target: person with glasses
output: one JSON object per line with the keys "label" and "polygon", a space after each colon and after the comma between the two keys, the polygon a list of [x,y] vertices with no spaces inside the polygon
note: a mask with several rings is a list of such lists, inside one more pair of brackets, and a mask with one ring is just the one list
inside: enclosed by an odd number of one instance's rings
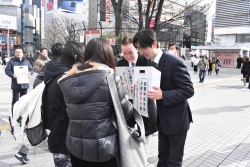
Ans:
{"label": "person with glasses", "polygon": [[156,100],[157,104],[157,110],[158,116],[157,123],[159,127],[158,136],[158,167],[175,166],[181,166],[184,152],[184,147],[188,130],[191,122],[192,122],[192,116],[190,107],[187,99],[194,95],[194,88],[187,68],[183,61],[178,57],[170,53],[165,52],[160,49],[159,50],[156,34],[153,30],[149,29],[140,30],[133,38],[133,44],[145,58],[151,60],[155,64],[155,68],[161,71],[161,82],[160,87],[153,86],[154,89],[148,91],[148,97],[152,100]]}

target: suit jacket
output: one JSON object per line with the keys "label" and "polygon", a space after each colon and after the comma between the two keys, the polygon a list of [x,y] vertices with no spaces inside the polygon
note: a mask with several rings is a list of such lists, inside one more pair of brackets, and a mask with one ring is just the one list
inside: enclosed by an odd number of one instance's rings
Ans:
{"label": "suit jacket", "polygon": [[169,53],[163,52],[162,57],[161,57],[157,67],[158,70],[161,71],[161,82],[160,86],[162,93],[163,98],[161,100],[157,100],[158,123],[162,130],[165,135],[175,135],[180,134],[185,132],[189,129],[189,125],[192,120],[192,116],[190,108],[187,99],[194,95],[194,90],[192,81],[188,72],[187,68],[182,59]]}
{"label": "suit jacket", "polygon": [[[144,123],[145,128],[145,132],[146,136],[147,136],[158,131],[157,124],[157,109],[154,101],[149,99],[148,100],[148,110],[149,118],[142,116]],[[146,59],[144,56],[140,55],[138,55],[138,58],[135,66],[151,66],[151,61]],[[129,64],[127,60],[123,58],[123,59],[118,62],[117,65],[118,67],[125,66],[129,66]],[[132,100],[131,101],[132,103]]]}
{"label": "suit jacket", "polygon": [[[138,55],[138,58],[135,66],[151,66],[151,61],[146,59],[147,58],[143,58],[145,57],[141,55]],[[129,68],[129,62],[124,58],[122,59],[117,63],[117,67],[128,66]]]}

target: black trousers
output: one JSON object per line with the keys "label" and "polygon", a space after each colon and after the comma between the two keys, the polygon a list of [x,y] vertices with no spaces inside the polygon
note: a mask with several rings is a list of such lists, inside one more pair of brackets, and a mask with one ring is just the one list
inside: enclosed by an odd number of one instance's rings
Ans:
{"label": "black trousers", "polygon": [[117,164],[116,158],[113,158],[108,161],[102,162],[91,162],[80,159],[71,154],[70,155],[72,167],[115,167],[119,166]]}
{"label": "black trousers", "polygon": [[157,166],[158,167],[180,167],[182,166],[182,162],[184,151],[185,142],[187,134],[187,132],[181,133],[183,134],[173,135],[164,135],[160,127],[158,134],[158,150],[159,154],[158,155],[159,160]]}
{"label": "black trousers", "polygon": [[12,117],[13,115],[13,107],[15,103],[19,100],[19,97],[23,97],[22,96],[27,94],[27,89],[12,89]]}

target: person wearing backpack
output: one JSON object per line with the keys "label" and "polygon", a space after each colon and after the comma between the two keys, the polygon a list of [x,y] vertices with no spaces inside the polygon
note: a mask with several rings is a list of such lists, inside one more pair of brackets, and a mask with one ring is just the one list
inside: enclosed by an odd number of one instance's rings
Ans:
{"label": "person wearing backpack", "polygon": [[64,166],[71,167],[70,155],[67,148],[65,144],[66,140],[66,135],[69,122],[69,119],[66,112],[66,107],[63,96],[62,92],[57,82],[60,77],[67,71],[71,68],[74,63],[77,62],[82,61],[83,54],[84,50],[82,45],[73,41],[68,43],[65,47],[60,43],[55,43],[51,48],[53,59],[44,66],[44,82],[46,85],[43,93],[42,100],[42,108],[43,112],[42,117],[43,121],[45,124],[45,128],[51,131],[48,137],[48,146],[49,150],[53,155],[55,166],[62,167]]}

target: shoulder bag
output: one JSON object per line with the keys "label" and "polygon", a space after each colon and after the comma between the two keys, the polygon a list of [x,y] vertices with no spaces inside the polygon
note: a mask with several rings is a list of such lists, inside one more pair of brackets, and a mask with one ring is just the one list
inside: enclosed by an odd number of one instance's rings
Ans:
{"label": "shoulder bag", "polygon": [[121,102],[118,95],[117,88],[114,77],[114,73],[109,73],[107,77],[108,83],[115,111],[118,132],[119,142],[119,146],[120,154],[118,158],[118,163],[119,167],[146,167],[147,165],[146,144],[145,146],[146,141],[145,136],[145,130],[142,118],[138,111],[134,109],[133,110],[133,116],[138,127],[139,127],[140,131],[140,136],[132,134],[134,133],[138,134],[138,132],[132,131],[130,130],[133,128],[128,127],[128,126],[126,122],[121,104]]}

